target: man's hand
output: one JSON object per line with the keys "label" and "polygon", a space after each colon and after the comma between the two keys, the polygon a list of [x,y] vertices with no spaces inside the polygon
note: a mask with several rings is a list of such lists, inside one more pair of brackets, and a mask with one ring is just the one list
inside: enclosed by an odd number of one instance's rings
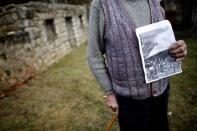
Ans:
{"label": "man's hand", "polygon": [[178,41],[173,44],[172,45],[169,49],[170,51],[170,55],[171,53],[172,57],[176,58],[176,61],[180,61],[184,59],[187,55],[187,47],[186,43],[182,40],[180,40]]}
{"label": "man's hand", "polygon": [[111,94],[107,94],[106,98],[106,102],[107,106],[111,108],[113,112],[115,112],[118,116],[118,105],[116,97],[114,93],[109,93]]}

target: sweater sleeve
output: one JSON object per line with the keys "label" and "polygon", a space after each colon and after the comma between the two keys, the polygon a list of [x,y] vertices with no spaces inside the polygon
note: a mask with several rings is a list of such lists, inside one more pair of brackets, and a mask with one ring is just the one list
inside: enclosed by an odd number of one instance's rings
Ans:
{"label": "sweater sleeve", "polygon": [[98,2],[96,7],[95,5],[94,2],[94,0],[90,7],[89,21],[88,38],[88,46],[87,50],[88,62],[91,70],[100,86],[104,89],[104,91],[108,93],[111,92],[112,92],[112,86],[108,71],[107,67],[106,66],[104,54],[105,54],[104,51],[103,34],[104,26],[104,16],[101,11],[103,9],[99,8],[98,7]]}

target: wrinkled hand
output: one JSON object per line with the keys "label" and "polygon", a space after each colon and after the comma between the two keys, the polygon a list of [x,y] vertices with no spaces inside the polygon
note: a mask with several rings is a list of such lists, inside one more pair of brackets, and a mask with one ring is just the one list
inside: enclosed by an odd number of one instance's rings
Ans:
{"label": "wrinkled hand", "polygon": [[118,116],[118,105],[116,97],[114,93],[109,93],[111,94],[107,94],[106,99],[106,103],[108,107],[112,109],[112,111],[116,113]]}
{"label": "wrinkled hand", "polygon": [[172,56],[173,57],[177,60],[175,61],[180,61],[184,59],[187,55],[187,47],[186,43],[182,40],[180,40],[176,42],[171,45],[169,49],[170,51],[170,53]]}

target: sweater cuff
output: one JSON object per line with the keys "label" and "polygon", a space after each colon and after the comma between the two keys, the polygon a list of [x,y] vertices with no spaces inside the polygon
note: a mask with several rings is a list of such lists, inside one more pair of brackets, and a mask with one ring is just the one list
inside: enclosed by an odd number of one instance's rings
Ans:
{"label": "sweater cuff", "polygon": [[108,90],[110,91],[106,91],[105,94],[108,95],[113,94],[115,92],[112,90]]}

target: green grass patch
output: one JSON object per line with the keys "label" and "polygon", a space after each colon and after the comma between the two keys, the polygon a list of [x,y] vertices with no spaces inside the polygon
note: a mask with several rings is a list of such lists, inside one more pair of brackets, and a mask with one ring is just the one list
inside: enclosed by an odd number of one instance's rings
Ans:
{"label": "green grass patch", "polygon": [[194,39],[188,39],[186,40],[188,47],[188,55],[186,59],[184,60],[183,65],[183,73],[179,75],[175,76],[171,79],[171,89],[170,100],[169,109],[172,113],[171,117],[169,115],[171,128],[174,131],[196,131],[197,129],[197,94],[197,66],[197,39],[192,38]]}
{"label": "green grass patch", "polygon": [[[48,68],[48,70],[39,74],[37,80],[33,80],[26,86],[10,94],[12,95],[0,100],[0,130],[5,131],[18,131],[16,130],[25,131],[91,131],[103,131],[110,120],[112,116],[111,112],[105,105],[105,101],[103,97],[103,93],[95,80],[88,67],[86,55],[86,45],[85,43],[57,63]],[[187,59],[183,63],[183,73],[172,78],[171,83],[170,101],[169,110],[173,115],[169,116],[171,129],[173,131],[196,131],[197,115],[196,101],[197,69],[197,60],[196,62],[197,54],[197,40],[191,39],[187,39],[189,54]],[[112,131],[118,131],[118,126],[117,124],[113,127]]]}

